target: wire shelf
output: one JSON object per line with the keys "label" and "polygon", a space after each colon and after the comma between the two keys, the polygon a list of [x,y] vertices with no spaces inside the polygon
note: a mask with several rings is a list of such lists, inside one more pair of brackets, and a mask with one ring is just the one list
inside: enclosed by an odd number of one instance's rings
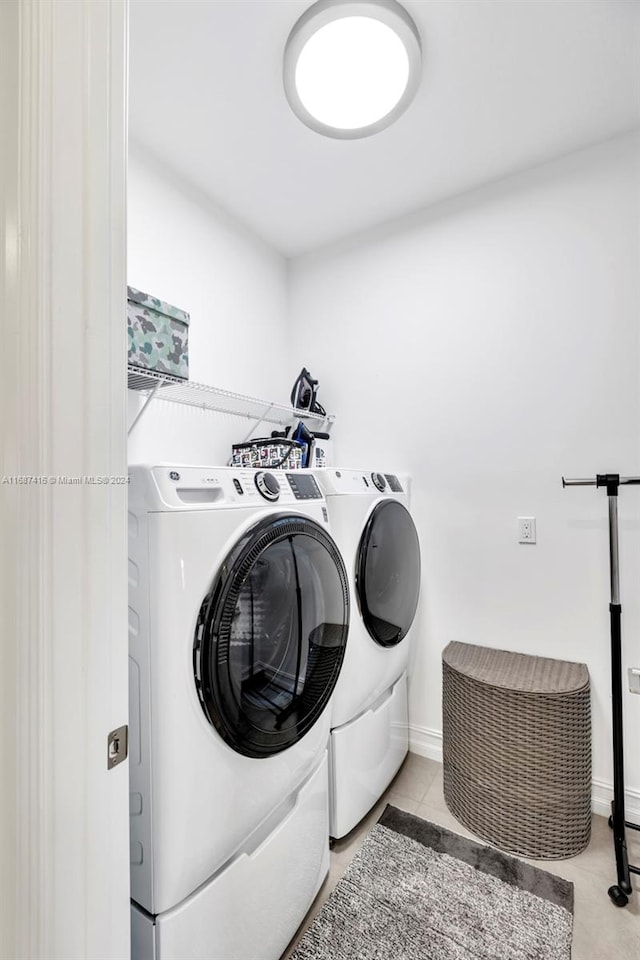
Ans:
{"label": "wire shelf", "polygon": [[130,389],[149,393],[148,401],[156,397],[164,401],[178,403],[214,412],[246,418],[260,423],[265,422],[281,426],[289,424],[295,419],[302,419],[317,426],[322,424],[327,432],[333,423],[335,418],[331,415],[312,414],[307,410],[298,410],[289,405],[252,397],[211,386],[188,381],[169,375],[150,370],[143,370],[130,364],[128,368],[128,385]]}
{"label": "wire shelf", "polygon": [[145,370],[132,364],[128,364],[128,388],[137,391],[142,391],[151,390],[159,386],[166,384],[175,383],[179,384],[185,382],[180,378],[169,374],[165,374],[152,370]]}

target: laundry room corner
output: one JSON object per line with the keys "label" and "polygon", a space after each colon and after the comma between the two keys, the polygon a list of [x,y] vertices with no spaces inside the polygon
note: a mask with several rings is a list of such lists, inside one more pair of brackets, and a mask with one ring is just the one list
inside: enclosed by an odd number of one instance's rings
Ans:
{"label": "laundry room corner", "polygon": [[[606,610],[598,584],[607,583],[606,527],[600,503],[563,492],[560,477],[569,470],[595,474],[599,462],[634,461],[640,454],[637,226],[640,209],[640,147],[637,133],[630,133],[498,181],[292,261],[290,268],[291,328],[294,348],[301,344],[327,374],[324,384],[341,415],[335,455],[364,463],[379,457],[413,474],[412,509],[421,538],[423,579],[410,684],[410,719],[413,750],[439,760],[441,748],[441,651],[451,639],[588,662],[593,684],[594,806],[605,814],[611,794],[610,700]],[[620,501],[622,566],[628,600],[624,619],[632,636],[640,627],[640,607],[634,585],[640,575],[640,503],[632,493]],[[635,812],[640,804],[638,752],[627,748],[629,804]],[[519,545],[516,518],[524,513],[538,516],[538,544]],[[630,744],[640,723],[640,698],[627,697],[626,732]]]}

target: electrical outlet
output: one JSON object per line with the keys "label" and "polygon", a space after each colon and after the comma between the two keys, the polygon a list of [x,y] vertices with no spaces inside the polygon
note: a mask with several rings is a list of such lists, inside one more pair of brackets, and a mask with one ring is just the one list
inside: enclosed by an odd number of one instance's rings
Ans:
{"label": "electrical outlet", "polygon": [[518,517],[518,539],[519,543],[530,544],[536,544],[536,519],[533,517]]}
{"label": "electrical outlet", "polygon": [[629,691],[636,694],[640,694],[640,668],[628,668]]}

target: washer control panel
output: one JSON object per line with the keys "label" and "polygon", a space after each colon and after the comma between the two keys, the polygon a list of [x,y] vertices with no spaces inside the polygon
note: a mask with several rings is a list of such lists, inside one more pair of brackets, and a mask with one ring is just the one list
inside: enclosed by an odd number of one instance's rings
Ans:
{"label": "washer control panel", "polygon": [[314,476],[310,474],[296,472],[286,474],[290,486],[295,498],[299,500],[322,499],[322,494]]}
{"label": "washer control panel", "polygon": [[157,465],[133,464],[129,468],[130,479],[129,498],[131,502],[144,501],[144,510],[151,511],[173,509],[201,509],[226,508],[230,506],[266,508],[277,505],[277,509],[302,501],[317,503],[324,500],[324,496],[313,474],[307,471],[261,470],[238,468],[226,466],[204,466],[164,464]]}
{"label": "washer control panel", "polygon": [[403,489],[402,485],[397,476],[393,475],[385,474],[386,480],[391,491],[397,493],[402,493]]}

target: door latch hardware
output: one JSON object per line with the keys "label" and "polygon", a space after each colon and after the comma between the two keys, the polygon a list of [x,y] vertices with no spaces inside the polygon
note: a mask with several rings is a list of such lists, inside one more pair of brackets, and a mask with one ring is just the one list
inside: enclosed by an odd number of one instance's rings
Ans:
{"label": "door latch hardware", "polygon": [[124,725],[108,733],[108,741],[107,764],[109,770],[127,758],[128,754],[128,726]]}

